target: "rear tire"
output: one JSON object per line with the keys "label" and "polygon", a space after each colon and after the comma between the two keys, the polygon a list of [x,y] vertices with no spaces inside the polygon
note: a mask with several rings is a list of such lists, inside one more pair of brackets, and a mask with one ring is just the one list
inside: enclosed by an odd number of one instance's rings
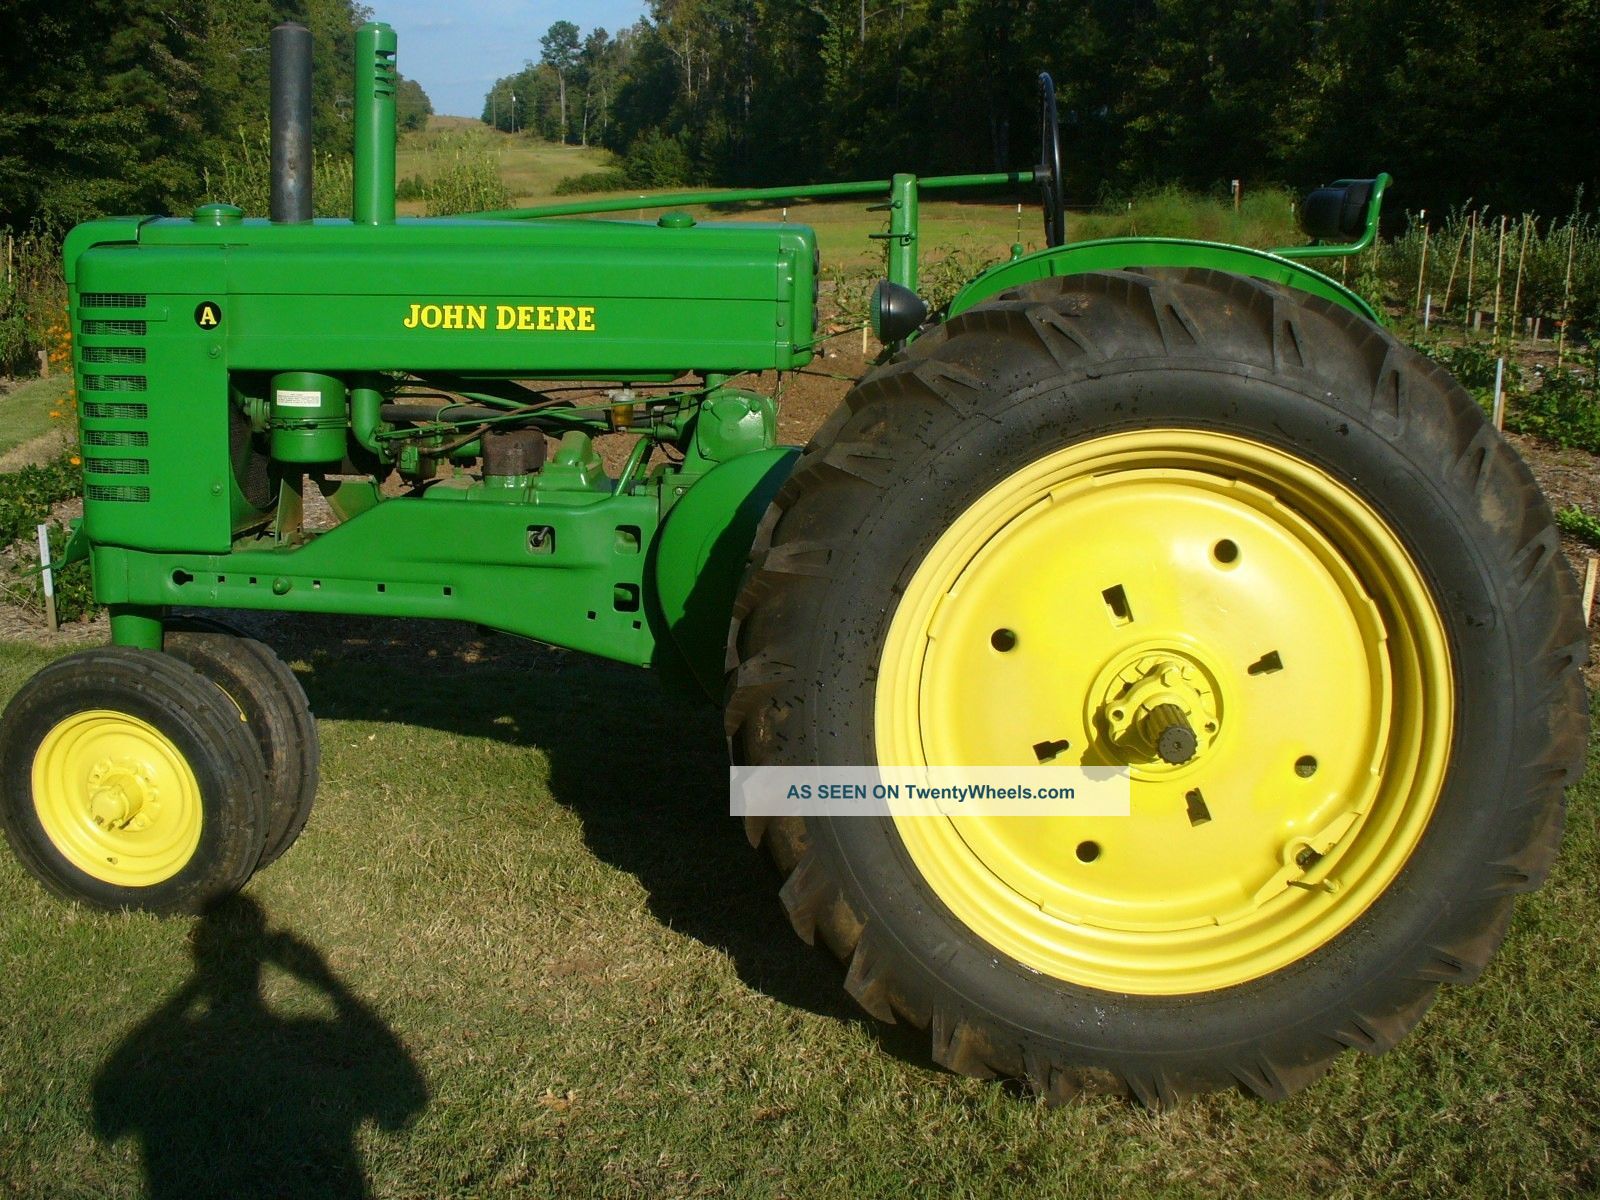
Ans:
{"label": "rear tire", "polygon": [[168,628],[163,649],[217,684],[234,701],[258,744],[265,765],[268,790],[268,818],[265,842],[257,870],[265,868],[286,852],[303,830],[311,814],[319,782],[320,749],[317,728],[303,689],[291,669],[265,644],[202,618],[199,632]]}
{"label": "rear tire", "polygon": [[0,717],[0,823],[18,859],[49,891],[102,910],[136,909],[160,913],[196,912],[243,886],[260,858],[266,823],[266,787],[260,753],[238,710],[220,688],[180,661],[164,654],[115,646],[76,653],[47,665],[23,685]]}
{"label": "rear tire", "polygon": [[[726,722],[735,762],[774,765],[969,762],[1032,764],[1040,736],[1072,741],[1073,760],[1112,749],[1096,688],[1121,688],[1150,653],[1096,563],[1114,561],[1147,584],[1131,601],[1156,614],[1157,649],[1198,665],[1196,712],[1219,696],[1218,764],[1228,735],[1247,750],[1218,772],[1212,815],[1240,836],[1211,841],[1168,768],[1135,762],[1134,818],[1106,833],[1107,857],[1081,869],[1044,838],[1007,839],[1007,827],[923,838],[888,818],[756,818],[746,828],[787,877],[781,897],[801,938],[822,941],[849,966],[846,987],[870,1014],[929,1030],[934,1060],[961,1074],[1018,1078],[1053,1100],[1087,1087],[1128,1091],[1152,1106],[1232,1085],[1279,1099],[1313,1082],[1343,1048],[1390,1049],[1433,1003],[1439,982],[1471,983],[1504,936],[1514,896],[1542,883],[1560,843],[1564,786],[1580,774],[1586,736],[1585,632],[1548,509],[1527,469],[1448,375],[1351,312],[1288,288],[1212,271],[1093,274],[1028,284],[953,319],[860,383],[808,448],[763,521],[734,621]],[[1323,781],[1377,762],[1375,791],[1361,810],[1355,783],[1318,799],[1316,844],[1289,843],[1297,760],[1273,757],[1308,732],[1346,748],[1323,763]],[[1062,706],[998,664],[1015,645],[1055,646],[1031,677],[1060,682]],[[1233,538],[1208,539],[1235,521],[1257,586],[1225,580]],[[1292,687],[1272,702],[1249,698],[1279,648]],[[1331,645],[1313,674],[1318,642],[1281,614],[1301,604]],[[1228,651],[1257,628],[1285,639],[1254,657]],[[1062,845],[1089,845],[1070,823],[1047,830]],[[1207,897],[1237,892],[1248,901],[1225,913]],[[987,645],[989,620],[1023,639]],[[1273,877],[1264,851],[1281,844],[1286,867]],[[1118,487],[1148,502],[1106,507]],[[1051,537],[1009,543],[1033,521]],[[1251,773],[1263,761],[1279,773],[1268,788]],[[1111,872],[1117,838],[1132,852]]]}

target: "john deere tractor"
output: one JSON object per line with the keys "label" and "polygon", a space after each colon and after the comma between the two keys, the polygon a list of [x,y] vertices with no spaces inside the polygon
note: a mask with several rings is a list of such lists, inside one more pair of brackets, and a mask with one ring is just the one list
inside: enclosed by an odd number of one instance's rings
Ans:
{"label": "john deere tractor", "polygon": [[[310,219],[309,34],[294,25],[275,30],[272,219],[213,202],[184,217],[100,219],[73,230],[64,248],[81,406],[84,513],[69,554],[88,558],[113,644],[54,660],[21,688],[0,720],[0,815],[15,855],[50,890],[93,907],[190,913],[239,888],[301,833],[317,787],[317,733],[296,678],[264,645],[174,610],[230,609],[456,619],[670,673],[723,706],[733,762],[760,765],[1121,764],[1132,782],[1129,815],[751,817],[746,832],[776,862],[794,929],[845,963],[844,987],[873,1016],[927,1030],[934,1059],[957,1073],[1020,1079],[1049,1099],[1108,1085],[1155,1104],[1226,1086],[1282,1098],[1314,1080],[1343,1048],[1384,1052],[1422,1016],[1442,983],[1472,982],[1504,936],[1514,900],[1546,877],[1586,741],[1585,630],[1548,510],[1529,471],[1450,376],[1388,334],[1367,302],[1306,263],[1370,244],[1387,176],[1319,189],[1302,208],[1313,243],[1274,252],[1153,237],[1066,244],[1054,96],[1042,87],[1042,165],[1018,172],[652,197],[659,220],[632,220],[638,198],[435,219],[395,219],[395,34],[373,23],[358,34],[351,219]],[[818,347],[816,238],[806,226],[697,220],[687,209],[716,203],[862,195],[887,203],[887,274],[872,302],[883,353],[804,449],[777,444],[776,402],[740,382],[806,366]],[[1048,245],[982,272],[935,315],[918,297],[918,200],[930,191],[1041,187]],[[627,461],[611,474],[594,440],[631,435]]]}

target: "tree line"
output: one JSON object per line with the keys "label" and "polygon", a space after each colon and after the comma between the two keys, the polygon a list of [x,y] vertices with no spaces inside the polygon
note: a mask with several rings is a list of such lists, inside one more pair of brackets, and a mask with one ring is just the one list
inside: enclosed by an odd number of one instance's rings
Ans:
{"label": "tree line", "polygon": [[[350,0],[70,0],[5,0],[0,12],[0,201],[0,226],[39,227],[58,233],[78,221],[107,213],[180,212],[203,197],[205,177],[241,148],[259,143],[267,121],[269,65],[268,38],[271,27],[285,20],[303,21],[312,31],[314,140],[319,152],[347,155],[351,143],[350,106],[354,33],[370,11]],[[425,123],[432,105],[414,80],[402,80],[398,102],[400,121],[411,128]]]}
{"label": "tree line", "polygon": [[483,119],[501,129],[619,152],[629,183],[777,184],[815,179],[1006,169],[1032,165],[1040,155],[1036,72],[1049,69],[1056,80],[1072,201],[1084,204],[1160,182],[1211,190],[1235,178],[1297,186],[1388,170],[1398,178],[1397,204],[1437,210],[1471,201],[1506,211],[1565,212],[1595,194],[1600,174],[1600,0],[1506,4],[1498,0],[652,0],[647,17],[614,34],[558,20],[523,70],[495,82],[485,99]]}

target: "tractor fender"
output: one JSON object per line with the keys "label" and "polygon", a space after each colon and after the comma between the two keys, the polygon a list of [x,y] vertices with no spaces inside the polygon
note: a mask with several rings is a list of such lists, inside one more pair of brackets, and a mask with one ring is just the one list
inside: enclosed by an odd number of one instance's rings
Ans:
{"label": "tractor fender", "polygon": [[1076,243],[1042,250],[994,266],[966,284],[951,301],[946,316],[954,316],[1007,289],[1049,277],[1151,267],[1187,267],[1211,269],[1258,278],[1291,287],[1334,302],[1374,322],[1382,323],[1376,311],[1361,297],[1337,281],[1302,264],[1269,251],[1226,244],[1181,239],[1130,237]]}
{"label": "tractor fender", "polygon": [[[801,453],[798,447],[779,446],[743,454],[722,463],[694,482],[670,509],[658,536],[652,542],[647,573],[654,583],[654,601],[650,615],[655,626],[659,663],[671,675],[682,675],[671,667],[686,668],[695,685],[717,703],[722,701],[731,614],[760,521]],[[682,662],[665,662],[676,655]]]}

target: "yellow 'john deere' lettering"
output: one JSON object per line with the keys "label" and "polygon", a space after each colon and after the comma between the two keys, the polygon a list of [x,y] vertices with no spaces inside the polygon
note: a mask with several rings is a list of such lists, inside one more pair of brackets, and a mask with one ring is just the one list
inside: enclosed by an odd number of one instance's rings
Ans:
{"label": "yellow 'john deere' lettering", "polygon": [[[595,306],[495,304],[493,329],[500,331],[596,332]],[[409,305],[409,312],[401,321],[405,329],[434,329],[467,331],[488,329],[489,304],[426,304],[414,302]]]}

